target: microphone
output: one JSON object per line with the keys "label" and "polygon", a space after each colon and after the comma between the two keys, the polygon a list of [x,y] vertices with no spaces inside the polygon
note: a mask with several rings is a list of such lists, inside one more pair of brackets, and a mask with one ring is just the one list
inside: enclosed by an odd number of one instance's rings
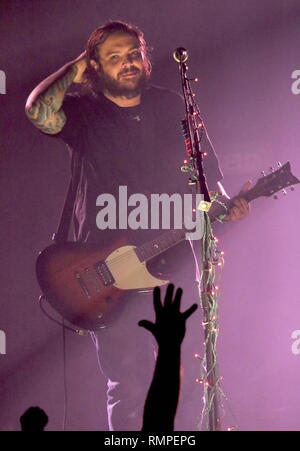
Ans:
{"label": "microphone", "polygon": [[176,62],[182,63],[186,62],[188,58],[188,54],[186,49],[182,47],[177,47],[173,53],[173,57]]}

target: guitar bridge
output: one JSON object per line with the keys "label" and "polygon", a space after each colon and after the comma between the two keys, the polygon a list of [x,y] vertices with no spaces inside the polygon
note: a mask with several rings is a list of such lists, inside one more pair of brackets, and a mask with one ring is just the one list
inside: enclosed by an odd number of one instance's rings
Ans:
{"label": "guitar bridge", "polygon": [[99,277],[105,286],[113,285],[115,282],[115,280],[108,267],[105,261],[100,261],[95,264],[94,267]]}

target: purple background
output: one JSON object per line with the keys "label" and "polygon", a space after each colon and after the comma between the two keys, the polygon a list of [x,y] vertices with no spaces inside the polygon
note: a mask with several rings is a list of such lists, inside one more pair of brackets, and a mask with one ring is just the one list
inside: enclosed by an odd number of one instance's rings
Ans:
{"label": "purple background", "polygon": [[[0,355],[1,380],[0,391],[0,430],[14,430],[19,428],[18,417],[31,405],[40,405],[50,416],[48,430],[61,429],[63,413],[62,331],[41,314],[37,300],[40,293],[35,277],[34,267],[37,253],[47,245],[56,226],[69,173],[68,156],[63,144],[52,141],[34,130],[24,115],[24,103],[31,89],[42,79],[81,53],[86,39],[92,30],[108,19],[120,19],[137,24],[144,31],[146,40],[153,48],[153,81],[173,89],[179,89],[178,69],[172,58],[173,49],[182,45],[190,51],[189,71],[200,78],[197,98],[224,171],[224,184],[230,195],[234,195],[248,178],[256,181],[262,169],[267,170],[278,161],[291,161],[294,174],[300,176],[299,144],[300,140],[299,114],[300,96],[292,93],[292,71],[300,69],[299,50],[300,2],[291,0],[147,0],[107,1],[53,0],[1,1],[0,10],[0,69],[6,72],[8,93],[0,96],[1,133],[0,148],[1,211],[0,330],[6,331],[7,355]],[[277,200],[261,199],[252,204],[252,214],[245,222],[228,224],[218,230],[221,248],[225,250],[226,262],[221,281],[219,359],[222,386],[229,400],[225,405],[226,415],[224,427],[236,425],[242,430],[294,430],[300,428],[300,356],[292,353],[292,331],[300,329],[299,254],[299,187],[295,191]],[[105,381],[98,371],[94,350],[88,337],[78,337],[67,333],[68,430],[106,430]],[[200,410],[202,393],[199,386],[199,404]]]}

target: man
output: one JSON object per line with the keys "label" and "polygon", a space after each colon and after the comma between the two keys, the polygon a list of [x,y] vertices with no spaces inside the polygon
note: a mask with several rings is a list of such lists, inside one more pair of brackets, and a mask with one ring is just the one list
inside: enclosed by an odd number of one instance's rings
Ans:
{"label": "man", "polygon": [[[187,193],[187,183],[179,169],[184,157],[180,132],[180,120],[184,114],[181,98],[165,89],[151,86],[149,82],[151,67],[147,48],[142,32],[135,27],[122,22],[110,22],[95,30],[88,39],[86,51],[75,60],[69,63],[39,84],[29,96],[26,106],[27,116],[39,130],[51,136],[63,139],[71,149],[73,173],[80,172],[73,222],[76,240],[102,245],[108,238],[108,231],[101,231],[97,222],[98,209],[97,198],[102,193],[110,193],[117,198],[119,186],[127,186],[128,194],[141,193],[149,198],[151,193]],[[108,379],[108,416],[110,429],[140,429],[142,408],[151,374],[147,360],[149,355],[144,335],[135,327],[151,304],[150,299],[131,295],[125,304],[119,320],[99,333],[100,343],[100,362],[102,370]],[[204,164],[209,189],[225,192],[220,183],[222,176],[217,159],[208,139],[205,134],[201,142],[203,151],[207,153]],[[226,220],[235,221],[244,218],[250,210],[247,203],[241,196],[229,211]],[[126,230],[127,239],[135,244],[141,244],[153,237],[153,230]],[[169,271],[174,281],[171,263],[180,258],[174,249],[170,256],[155,262],[156,272],[160,263],[160,272]],[[65,96],[68,88],[77,83],[86,88],[86,94]],[[121,234],[119,230],[109,230],[109,240]],[[242,189],[249,189],[246,183]]]}

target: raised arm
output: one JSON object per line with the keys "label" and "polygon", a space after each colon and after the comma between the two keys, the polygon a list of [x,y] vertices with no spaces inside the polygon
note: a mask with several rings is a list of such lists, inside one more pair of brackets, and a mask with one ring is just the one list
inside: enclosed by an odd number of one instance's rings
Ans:
{"label": "raised arm", "polygon": [[161,302],[160,291],[159,287],[154,288],[154,307],[156,315],[156,319],[155,323],[145,320],[140,321],[139,325],[150,331],[154,336],[158,344],[158,353],[153,378],[147,396],[144,408],[143,422],[142,431],[153,432],[166,432],[174,430],[174,422],[178,401],[180,385],[180,364],[181,344],[185,334],[186,322],[188,318],[197,308],[197,304],[193,304],[189,309],[182,313],[180,311],[180,305],[182,293],[181,288],[177,289],[173,300],[174,285],[170,284],[167,289],[165,297],[164,303]]}
{"label": "raised arm", "polygon": [[31,93],[27,100],[25,108],[26,115],[35,126],[42,131],[49,134],[56,134],[60,132],[66,123],[66,116],[62,108],[64,97],[69,86],[73,83],[80,83],[86,67],[85,51],[76,59],[68,63],[64,66],[41,82]]}

